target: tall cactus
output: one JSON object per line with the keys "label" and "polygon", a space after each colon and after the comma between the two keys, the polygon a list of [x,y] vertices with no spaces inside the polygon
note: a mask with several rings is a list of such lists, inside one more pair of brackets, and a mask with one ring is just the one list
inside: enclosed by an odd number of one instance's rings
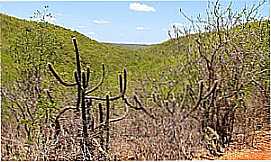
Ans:
{"label": "tall cactus", "polygon": [[[138,96],[134,96],[134,99],[137,105],[133,105],[130,103],[125,95],[127,86],[127,72],[125,67],[123,71],[123,76],[119,73],[119,94],[116,96],[112,96],[106,95],[106,97],[95,96],[91,96],[91,93],[98,89],[103,83],[105,74],[105,68],[103,63],[102,68],[102,75],[100,81],[96,86],[90,87],[90,70],[88,66],[87,71],[82,71],[81,68],[79,52],[75,36],[72,40],[74,46],[76,58],[76,69],[74,73],[74,78],[75,80],[71,83],[65,81],[61,78],[52,65],[48,62],[48,67],[50,71],[57,80],[63,85],[67,87],[77,87],[77,96],[76,107],[69,106],[62,109],[56,117],[55,121],[55,125],[56,131],[55,138],[56,140],[60,132],[60,126],[59,119],[66,111],[71,110],[75,110],[81,113],[82,135],[83,139],[81,143],[81,148],[83,155],[84,160],[95,160],[91,157],[92,155],[92,149],[91,142],[88,141],[89,134],[88,133],[88,128],[92,131],[99,130],[100,146],[100,152],[104,155],[100,156],[102,160],[106,160],[104,157],[108,155],[109,147],[109,127],[109,123],[119,121],[123,119],[128,115],[129,107],[133,108],[133,109],[142,111],[154,119],[156,118],[147,111],[137,97]],[[110,102],[121,99],[122,99],[124,104],[125,112],[122,116],[115,119],[110,119]],[[92,105],[92,100],[95,100],[106,103],[106,107],[105,122],[101,103],[99,103],[99,110],[100,116],[99,123],[94,129],[94,120],[91,113],[90,109]],[[104,128],[105,128],[106,133],[105,140],[103,134]],[[93,141],[97,144],[96,140]]]}
{"label": "tall cactus", "polygon": [[[88,129],[87,112],[91,112],[86,110],[91,104],[88,104],[88,100],[90,103],[93,99],[96,100],[101,100],[106,101],[107,105],[106,118],[106,127],[107,133],[106,144],[106,148],[108,151],[109,131],[109,101],[113,101],[123,97],[125,93],[127,80],[126,82],[127,73],[125,68],[124,71],[124,78],[122,79],[121,73],[119,77],[120,81],[120,93],[118,96],[114,96],[112,97],[106,96],[106,98],[97,97],[93,97],[85,96],[89,94],[90,94],[96,90],[102,85],[104,78],[105,72],[105,68],[103,64],[102,67],[102,74],[100,82],[95,86],[91,88],[89,83],[90,79],[90,71],[89,67],[88,67],[86,72],[81,70],[80,57],[76,39],[77,38],[73,37],[72,40],[74,46],[76,58],[76,69],[74,73],[74,82],[70,83],[67,82],[62,79],[61,78],[52,65],[49,62],[48,67],[49,69],[55,78],[63,85],[67,87],[77,87],[77,98],[76,107],[67,107],[65,108],[57,115],[56,120],[56,135],[58,135],[60,131],[60,125],[58,120],[62,114],[68,110],[74,109],[75,110],[80,111],[81,116],[82,128],[83,132],[82,133],[83,141],[81,147],[83,151],[83,156],[86,160],[90,160],[92,159],[88,153],[90,146],[89,148],[88,139]],[[92,123],[92,128],[94,128],[93,125]],[[94,121],[93,119],[90,120]]]}

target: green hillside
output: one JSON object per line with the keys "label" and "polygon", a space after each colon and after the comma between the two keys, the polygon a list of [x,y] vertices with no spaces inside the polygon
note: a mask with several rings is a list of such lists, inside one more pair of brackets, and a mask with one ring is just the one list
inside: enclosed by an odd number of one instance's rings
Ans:
{"label": "green hillside", "polygon": [[[130,81],[143,79],[147,76],[151,76],[155,78],[159,78],[163,74],[171,69],[175,69],[189,61],[186,55],[189,44],[193,50],[189,52],[194,54],[194,58],[198,57],[195,41],[199,36],[196,34],[183,36],[175,40],[170,40],[159,44],[147,46],[123,45],[119,45],[107,43],[101,43],[91,39],[77,32],[59,26],[48,24],[46,28],[42,29],[49,33],[53,34],[59,44],[59,48],[56,48],[55,52],[59,58],[55,66],[57,70],[63,73],[64,78],[68,80],[72,78],[72,74],[75,67],[74,65],[75,59],[73,46],[71,41],[71,37],[74,36],[77,38],[83,65],[90,66],[93,72],[93,81],[98,80],[102,62],[107,66],[107,80],[110,84],[116,80],[116,74],[121,71],[123,67],[127,67],[129,74],[128,76]],[[20,33],[24,33],[28,30],[33,31],[41,30],[37,22],[31,21],[23,20],[7,15],[1,14],[1,53],[2,65],[1,63],[2,81],[3,85],[8,84],[14,75],[16,75],[13,69],[14,63],[12,60],[12,53],[9,49],[16,43],[15,39]],[[207,38],[216,37],[216,33],[201,33],[203,39]],[[257,28],[257,23],[251,23],[249,30],[255,30],[255,32],[259,32]],[[237,34],[242,27],[236,27],[231,30],[232,34]],[[180,79],[184,77],[176,74],[172,79]],[[270,22],[266,21],[262,23],[267,25],[268,27]],[[266,50],[268,49],[269,45],[267,40],[266,43]],[[269,36],[267,34],[265,39],[268,40]],[[268,30],[262,32],[268,33]],[[239,37],[235,39],[238,41]],[[249,41],[248,44],[253,42]],[[247,47],[250,48],[249,44]]]}
{"label": "green hillside", "polygon": [[[185,83],[187,81],[187,77],[193,77],[197,82],[198,74],[192,74],[191,71],[179,71],[181,67],[199,57],[195,41],[200,35],[195,34],[184,36],[174,40],[170,40],[159,44],[146,46],[124,45],[105,43],[101,43],[91,39],[75,31],[51,24],[47,24],[45,28],[41,29],[38,22],[23,20],[7,15],[1,14],[1,56],[2,62],[1,66],[2,80],[2,86],[9,85],[16,75],[14,68],[15,64],[12,58],[12,51],[10,50],[14,44],[19,43],[15,41],[21,33],[24,33],[29,30],[31,32],[42,30],[53,35],[57,42],[59,43],[53,52],[55,52],[58,58],[55,66],[57,70],[61,72],[62,76],[67,80],[71,80],[73,76],[73,71],[75,68],[75,58],[73,46],[71,41],[71,37],[74,36],[77,38],[83,66],[90,66],[93,72],[92,78],[96,83],[99,79],[100,71],[102,62],[106,65],[107,72],[106,76],[107,88],[117,86],[116,76],[118,72],[122,71],[123,66],[127,68],[129,73],[128,77],[131,85],[131,92],[134,85],[134,81],[143,80],[147,78],[145,77],[158,79],[165,75],[166,75],[167,80],[177,80],[181,83]],[[201,39],[208,41],[210,38],[214,37],[213,42],[217,41],[217,37],[216,33],[207,33],[201,33]],[[255,23],[249,23],[250,28],[247,30],[251,30],[255,32],[260,32],[255,21]],[[268,50],[269,44],[269,35],[263,34],[267,37],[264,37],[266,44],[262,44],[265,50]],[[242,26],[237,26],[229,31],[233,34],[237,34],[242,28]],[[248,48],[254,48],[254,46],[249,46],[254,38],[253,35],[247,35],[253,39],[246,42]],[[270,22],[266,21],[261,23],[268,28]],[[239,41],[239,39],[243,39],[241,34],[240,38],[236,37],[234,41]],[[268,33],[269,29],[261,32]],[[191,52],[186,50],[191,47]],[[184,86],[179,84],[180,88]],[[191,56],[187,56],[189,52]]]}
{"label": "green hillside", "polygon": [[[151,53],[145,54],[140,51],[132,50],[129,48],[124,47],[110,44],[106,43],[100,43],[85,36],[75,31],[72,31],[68,29],[50,24],[46,28],[46,32],[50,32],[56,36],[57,40],[61,45],[61,49],[56,50],[57,55],[60,57],[58,64],[56,64],[56,69],[64,69],[68,73],[66,77],[68,78],[73,71],[74,67],[72,66],[75,58],[74,53],[73,46],[70,38],[74,35],[77,39],[81,56],[83,63],[89,65],[93,71],[100,71],[100,67],[103,62],[108,68],[109,72],[109,76],[115,78],[115,74],[119,71],[125,66],[129,71],[130,77],[139,73],[143,70],[148,70],[152,71],[152,66],[155,62],[155,66],[158,67],[163,66],[163,61],[168,58],[164,57],[157,57],[155,53]],[[28,29],[34,30],[38,30],[37,22],[30,21],[17,19],[17,18],[1,14],[1,29],[2,37],[1,35],[2,53],[2,75],[3,81],[8,81],[8,75],[14,75],[11,73],[12,69],[12,62],[11,55],[12,55],[9,51],[10,46],[14,43],[14,38],[20,33],[24,32]]]}

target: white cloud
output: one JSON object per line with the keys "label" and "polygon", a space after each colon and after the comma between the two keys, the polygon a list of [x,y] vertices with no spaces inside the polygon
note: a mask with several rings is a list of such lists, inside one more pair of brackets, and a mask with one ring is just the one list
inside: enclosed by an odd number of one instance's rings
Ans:
{"label": "white cloud", "polygon": [[110,24],[110,21],[104,20],[93,20],[93,23],[98,24]]}
{"label": "white cloud", "polygon": [[135,30],[140,31],[144,31],[149,30],[151,29],[146,27],[140,26],[135,28],[137,29]]}
{"label": "white cloud", "polygon": [[156,10],[152,7],[145,4],[144,4],[137,2],[133,2],[135,3],[130,3],[129,8],[131,10],[141,12],[155,12]]}

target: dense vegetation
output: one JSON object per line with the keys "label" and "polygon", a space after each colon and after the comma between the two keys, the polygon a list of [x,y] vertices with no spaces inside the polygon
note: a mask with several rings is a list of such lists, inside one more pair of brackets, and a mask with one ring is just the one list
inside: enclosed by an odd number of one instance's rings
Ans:
{"label": "dense vegetation", "polygon": [[[208,19],[189,20],[195,33],[191,35],[188,29],[184,30],[174,27],[174,33],[170,33],[171,39],[160,44],[148,46],[122,45],[97,42],[77,32],[53,25],[43,21],[37,22],[18,19],[1,13],[1,118],[2,160],[134,160],[191,159],[209,156],[219,156],[223,154],[225,148],[242,136],[242,142],[253,147],[254,143],[254,138],[258,131],[270,130],[269,112],[270,76],[270,20],[256,19],[258,6],[247,8],[237,13],[233,13],[230,7],[221,10],[219,3],[215,3],[207,13]],[[95,89],[90,96],[85,95],[88,86]],[[86,120],[84,114],[85,106],[90,117]],[[75,40],[77,40],[80,57],[77,52]],[[122,95],[111,100],[110,96],[118,96],[119,92]],[[116,119],[109,124],[109,117]],[[89,141],[86,145],[82,138]],[[200,28],[197,23],[204,24]],[[99,82],[101,76],[105,77]],[[106,68],[101,68],[103,63]],[[70,105],[76,105],[75,109]]]}

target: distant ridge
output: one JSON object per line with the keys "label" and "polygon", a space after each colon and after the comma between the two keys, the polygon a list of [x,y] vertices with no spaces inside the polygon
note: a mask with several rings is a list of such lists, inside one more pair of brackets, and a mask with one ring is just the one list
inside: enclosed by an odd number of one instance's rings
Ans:
{"label": "distant ridge", "polygon": [[115,46],[127,48],[132,49],[138,49],[147,47],[152,46],[152,44],[148,45],[149,44],[140,44],[126,43],[106,43],[104,44],[109,44]]}

